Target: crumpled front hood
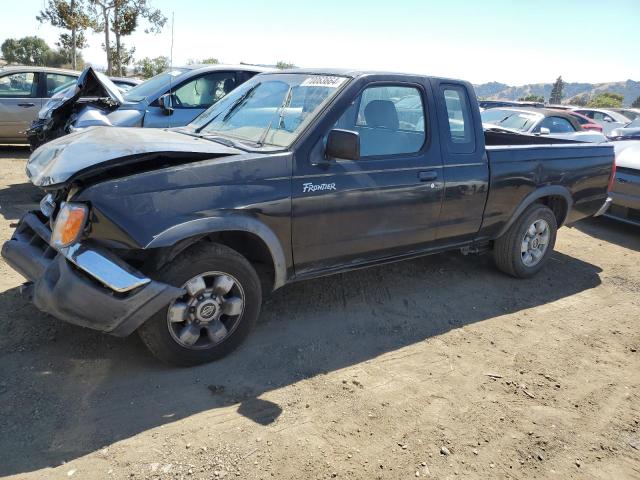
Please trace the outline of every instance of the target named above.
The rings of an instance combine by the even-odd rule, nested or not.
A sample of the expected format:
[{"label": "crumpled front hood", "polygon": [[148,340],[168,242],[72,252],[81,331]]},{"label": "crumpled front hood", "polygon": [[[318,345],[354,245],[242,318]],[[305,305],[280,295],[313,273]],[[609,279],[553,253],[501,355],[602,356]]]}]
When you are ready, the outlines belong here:
[{"label": "crumpled front hood", "polygon": [[85,96],[100,98],[108,98],[116,104],[120,105],[124,103],[124,99],[116,85],[110,79],[100,72],[96,72],[91,66],[85,68],[78,78],[76,84],[54,95],[43,107],[39,112],[38,118],[44,120],[52,117],[55,112]]},{"label": "crumpled front hood", "polygon": [[96,166],[106,164],[124,157],[132,158],[134,163],[136,156],[152,153],[181,153],[208,154],[212,157],[239,154],[244,152],[214,142],[164,129],[103,127],[91,127],[82,131],[70,134],[47,143],[34,151],[27,163],[26,172],[32,183],[37,186],[45,187],[64,183],[75,175]]}]

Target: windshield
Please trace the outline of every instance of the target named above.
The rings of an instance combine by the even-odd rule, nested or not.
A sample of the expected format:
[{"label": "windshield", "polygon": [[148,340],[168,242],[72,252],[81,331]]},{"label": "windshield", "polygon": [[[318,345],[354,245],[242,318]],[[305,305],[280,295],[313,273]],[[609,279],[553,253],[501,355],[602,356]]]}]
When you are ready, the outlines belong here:
[{"label": "windshield", "polygon": [[150,95],[154,93],[165,85],[169,86],[169,80],[174,81],[188,69],[175,68],[169,71],[166,71],[153,77],[146,81],[128,90],[124,95],[124,100],[132,102],[140,102]]},{"label": "windshield", "polygon": [[256,144],[289,147],[304,128],[335,95],[348,78],[330,75],[294,74],[264,74],[257,76],[234,90],[195,119],[189,126],[197,132],[207,135],[221,135]]},{"label": "windshield", "polygon": [[493,109],[489,109],[481,112],[481,116],[483,123],[487,123],[510,129],[518,130],[524,132],[529,131],[541,117],[539,114],[515,111],[511,110]]}]

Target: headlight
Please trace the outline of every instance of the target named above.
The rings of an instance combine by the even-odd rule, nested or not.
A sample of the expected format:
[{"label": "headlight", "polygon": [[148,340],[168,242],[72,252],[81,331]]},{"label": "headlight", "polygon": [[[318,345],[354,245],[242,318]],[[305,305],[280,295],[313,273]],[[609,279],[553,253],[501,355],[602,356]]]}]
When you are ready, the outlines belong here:
[{"label": "headlight", "polygon": [[66,202],[61,204],[61,207],[55,222],[51,238],[51,244],[54,248],[58,249],[66,247],[76,242],[81,236],[88,217],[88,209],[86,205],[77,203],[68,203]]}]

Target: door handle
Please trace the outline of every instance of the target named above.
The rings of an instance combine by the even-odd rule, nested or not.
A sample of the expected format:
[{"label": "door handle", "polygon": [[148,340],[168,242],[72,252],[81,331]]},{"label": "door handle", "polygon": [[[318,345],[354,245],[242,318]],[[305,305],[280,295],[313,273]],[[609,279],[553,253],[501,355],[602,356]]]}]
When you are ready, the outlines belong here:
[{"label": "door handle", "polygon": [[421,182],[431,181],[436,179],[438,175],[436,171],[434,170],[430,170],[432,171],[421,171],[418,173],[418,177]]},{"label": "door handle", "polygon": [[21,103],[17,105],[25,108],[31,107],[33,107],[36,105],[33,103]]}]

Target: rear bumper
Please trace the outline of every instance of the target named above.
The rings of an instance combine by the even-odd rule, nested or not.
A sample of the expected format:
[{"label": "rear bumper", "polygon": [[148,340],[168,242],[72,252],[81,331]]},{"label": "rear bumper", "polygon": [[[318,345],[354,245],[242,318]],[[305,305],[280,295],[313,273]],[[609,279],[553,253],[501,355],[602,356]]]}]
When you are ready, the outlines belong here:
[{"label": "rear bumper", "polygon": [[2,256],[8,264],[31,282],[21,290],[39,309],[64,321],[119,336],[126,336],[134,331],[151,316],[173,300],[183,294],[182,290],[147,278],[114,255],[96,246],[80,244],[64,251],[58,252],[49,246],[50,230],[38,214],[32,211],[23,217],[10,241],[5,242],[2,248]]},{"label": "rear bumper", "polygon": [[610,207],[604,214],[604,216],[633,225],[640,226],[640,196],[623,194],[612,191],[610,193],[612,202]]},{"label": "rear bumper", "polygon": [[601,216],[606,213],[608,209],[609,209],[612,202],[612,198],[608,197],[605,201],[601,208],[592,216],[596,217]]}]

